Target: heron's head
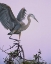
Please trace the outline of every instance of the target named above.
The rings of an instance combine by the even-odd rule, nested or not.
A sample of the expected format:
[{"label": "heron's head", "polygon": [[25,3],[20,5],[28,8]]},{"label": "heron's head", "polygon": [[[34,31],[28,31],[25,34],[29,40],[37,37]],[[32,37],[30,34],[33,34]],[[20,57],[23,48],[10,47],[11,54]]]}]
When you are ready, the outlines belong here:
[{"label": "heron's head", "polygon": [[28,17],[32,17],[34,19],[38,22],[38,21],[33,14],[29,14]]}]

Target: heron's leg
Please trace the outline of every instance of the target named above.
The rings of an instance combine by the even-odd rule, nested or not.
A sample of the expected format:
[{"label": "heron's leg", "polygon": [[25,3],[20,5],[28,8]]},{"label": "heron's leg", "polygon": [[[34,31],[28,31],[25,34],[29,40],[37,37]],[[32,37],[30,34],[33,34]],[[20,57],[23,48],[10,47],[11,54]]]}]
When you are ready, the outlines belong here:
[{"label": "heron's leg", "polygon": [[21,36],[21,31],[19,35],[19,41]]}]

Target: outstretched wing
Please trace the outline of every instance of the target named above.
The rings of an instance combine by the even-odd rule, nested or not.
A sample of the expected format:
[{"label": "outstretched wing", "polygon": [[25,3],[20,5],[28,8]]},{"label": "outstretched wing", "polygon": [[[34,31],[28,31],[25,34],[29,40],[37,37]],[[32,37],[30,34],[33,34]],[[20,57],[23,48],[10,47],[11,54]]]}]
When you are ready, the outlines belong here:
[{"label": "outstretched wing", "polygon": [[20,21],[21,21],[25,18],[26,10],[25,8],[22,8],[18,14],[17,16],[17,20]]},{"label": "outstretched wing", "polygon": [[0,4],[0,21],[5,28],[8,29],[13,29],[13,28],[15,25],[16,21],[15,16],[14,16],[12,11],[10,7],[8,5],[1,3]]}]

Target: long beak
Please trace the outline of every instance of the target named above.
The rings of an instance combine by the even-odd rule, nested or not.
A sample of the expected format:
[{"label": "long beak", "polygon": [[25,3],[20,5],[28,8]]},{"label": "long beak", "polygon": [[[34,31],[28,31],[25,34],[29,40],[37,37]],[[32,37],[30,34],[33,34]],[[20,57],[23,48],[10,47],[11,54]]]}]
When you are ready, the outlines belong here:
[{"label": "long beak", "polygon": [[19,35],[19,40],[21,36],[21,32]]},{"label": "long beak", "polygon": [[38,23],[38,21],[34,16],[34,18]]}]

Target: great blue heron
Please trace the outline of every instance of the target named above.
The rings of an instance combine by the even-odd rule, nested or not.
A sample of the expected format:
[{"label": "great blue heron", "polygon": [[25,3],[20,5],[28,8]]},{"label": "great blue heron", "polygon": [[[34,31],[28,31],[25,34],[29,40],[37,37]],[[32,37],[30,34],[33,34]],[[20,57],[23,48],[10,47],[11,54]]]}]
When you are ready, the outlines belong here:
[{"label": "great blue heron", "polygon": [[9,32],[8,35],[17,34],[19,34],[19,37],[20,39],[21,31],[26,30],[29,26],[31,21],[30,17],[32,17],[38,22],[34,15],[32,14],[28,14],[27,18],[28,20],[28,22],[26,26],[25,24],[22,20],[25,18],[26,10],[25,8],[22,8],[18,14],[16,19],[10,7],[7,5],[3,3],[0,3],[0,21],[5,28],[10,30],[10,34]]}]

